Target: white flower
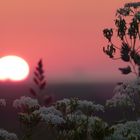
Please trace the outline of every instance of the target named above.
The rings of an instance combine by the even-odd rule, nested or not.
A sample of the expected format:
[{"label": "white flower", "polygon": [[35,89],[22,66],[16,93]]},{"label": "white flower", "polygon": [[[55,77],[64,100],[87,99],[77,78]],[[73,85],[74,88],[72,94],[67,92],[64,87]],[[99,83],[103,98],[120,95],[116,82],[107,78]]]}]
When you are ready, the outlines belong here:
[{"label": "white flower", "polygon": [[57,109],[62,111],[64,114],[70,111],[71,107],[71,99],[67,99],[65,98],[62,100],[60,100],[56,102],[56,107]]},{"label": "white flower", "polygon": [[99,104],[95,104],[94,102],[85,100],[80,100],[75,98],[73,99],[66,99],[58,101],[57,100],[56,107],[56,108],[62,111],[63,112],[64,110],[66,114],[68,114],[72,112],[75,112],[80,111],[86,113],[90,113],[90,114],[95,112],[96,111],[104,111],[104,106],[103,106]]},{"label": "white flower", "polygon": [[45,123],[56,125],[65,123],[65,121],[62,116],[62,113],[59,111],[55,109],[56,108],[52,106],[50,107],[42,107],[39,109],[40,115],[43,121],[47,122]]},{"label": "white flower", "polygon": [[79,124],[85,121],[87,121],[87,116],[83,114],[79,115],[75,114],[68,114],[67,116],[67,120],[72,122],[76,122],[74,123]]},{"label": "white flower", "polygon": [[95,132],[98,128],[99,129],[101,133],[101,129],[103,132],[108,126],[108,124],[98,117],[94,116],[96,117],[91,116],[90,118],[89,116],[88,125],[88,129],[89,133],[92,133],[90,134],[94,133],[95,135],[94,130]]},{"label": "white flower", "polygon": [[134,108],[135,104],[134,106],[134,100],[133,100],[135,95],[140,94],[140,78],[137,78],[137,79],[130,82],[124,83],[120,85],[117,85],[114,90],[114,94],[116,94],[111,98],[113,99],[107,100],[106,105],[111,107],[122,106],[130,106]]},{"label": "white flower", "polygon": [[82,114],[79,115],[75,114],[68,114],[67,116],[67,120],[71,122],[74,122],[76,124],[83,124],[83,122],[87,123],[88,127],[88,131],[92,131],[92,129],[96,129],[97,125],[96,127],[97,123],[98,122],[101,124],[100,127],[104,128],[108,126],[106,122],[105,124],[104,120],[103,122],[101,118],[100,120],[100,118],[95,116],[93,117],[94,116],[89,116]]},{"label": "white flower", "polygon": [[65,98],[62,100],[57,101],[58,104],[62,104],[69,105],[70,103],[70,99]]},{"label": "white flower", "polygon": [[130,83],[124,83],[120,85],[117,85],[114,90],[113,92],[116,94],[129,94],[127,95],[133,96],[136,92],[137,94],[137,90],[134,86],[133,82],[128,82]]},{"label": "white flower", "polygon": [[90,117],[89,118],[89,126],[93,125],[93,123],[94,125],[96,121],[100,121],[102,120],[98,117],[94,116],[95,117],[92,116]]},{"label": "white flower", "polygon": [[115,94],[112,99],[106,101],[106,106],[113,107],[130,107],[128,106],[133,107],[134,107],[134,104],[132,99],[126,94],[122,94],[118,93],[119,94]]},{"label": "white flower", "polygon": [[62,116],[62,113],[53,106],[49,107],[42,107],[39,109],[40,113],[47,115],[48,114],[52,114],[60,116]]},{"label": "white flower", "polygon": [[15,107],[15,108],[23,110],[23,111],[30,110],[35,111],[33,110],[39,109],[39,105],[38,100],[34,99],[30,98],[32,97],[27,97],[23,96],[19,99],[16,99],[13,103],[13,107]]},{"label": "white flower", "polygon": [[140,78],[137,78],[131,82],[130,83],[130,87],[133,88],[135,94],[138,93],[140,93]]},{"label": "white flower", "polygon": [[[139,140],[137,139],[140,138],[140,121],[129,121],[124,124],[118,124],[111,127],[113,130],[114,128],[114,132],[112,136],[110,136],[114,138],[114,137],[118,138],[120,137],[125,140],[127,140],[131,138],[132,140],[132,138],[134,139],[135,137],[135,140]],[[113,138],[112,140],[114,140]]]},{"label": "white flower", "polygon": [[90,101],[85,100],[81,101],[83,100],[79,100],[78,103],[78,107],[76,107],[80,110],[85,109],[89,109],[94,112],[95,111],[104,111],[104,106],[103,106],[99,104],[95,105],[97,104],[93,104],[95,103]]},{"label": "white flower", "polygon": [[104,112],[104,106],[99,104],[95,104],[94,103],[93,108],[95,111],[100,111]]},{"label": "white flower", "polygon": [[15,135],[17,134],[11,133],[8,132],[8,131],[1,129],[0,130],[0,140],[2,137],[2,140],[18,140],[17,136]]},{"label": "white flower", "polygon": [[91,107],[92,108],[94,103],[90,101],[85,100],[81,101],[83,100],[79,100],[78,103],[78,108],[83,108],[87,107],[85,108]]},{"label": "white flower", "polygon": [[0,99],[0,107],[5,107],[6,106],[6,102],[5,99]]},{"label": "white flower", "polygon": [[56,125],[65,123],[65,120],[61,117],[56,115],[50,114],[46,114],[48,115],[41,114],[42,119],[47,123],[50,124]]}]

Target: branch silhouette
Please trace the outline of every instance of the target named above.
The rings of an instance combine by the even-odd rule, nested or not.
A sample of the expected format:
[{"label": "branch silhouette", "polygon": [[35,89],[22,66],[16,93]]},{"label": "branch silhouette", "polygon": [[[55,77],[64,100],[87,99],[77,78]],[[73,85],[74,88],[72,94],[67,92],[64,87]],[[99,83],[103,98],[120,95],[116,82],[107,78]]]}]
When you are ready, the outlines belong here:
[{"label": "branch silhouette", "polygon": [[[120,8],[116,11],[115,28],[105,28],[103,31],[104,38],[105,37],[108,41],[106,47],[103,47],[103,52],[113,60],[118,60],[118,58],[124,62],[128,63],[128,66],[123,68],[119,68],[119,69],[122,73],[126,75],[132,73],[136,75],[138,77],[140,77],[140,50],[139,52],[140,45],[139,47],[140,39],[140,9],[139,2],[135,2],[137,3],[129,3],[125,4],[123,8]],[[118,41],[119,41],[121,45],[119,46],[115,45],[112,38],[114,38],[115,36]],[[119,58],[118,56],[119,54]]]}]

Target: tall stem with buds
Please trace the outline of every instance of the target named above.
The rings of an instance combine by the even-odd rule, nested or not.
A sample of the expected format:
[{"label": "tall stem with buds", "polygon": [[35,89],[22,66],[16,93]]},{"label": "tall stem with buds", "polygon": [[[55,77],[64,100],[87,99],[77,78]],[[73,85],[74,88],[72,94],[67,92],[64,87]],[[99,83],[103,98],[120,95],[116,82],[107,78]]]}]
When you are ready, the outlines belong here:
[{"label": "tall stem with buds", "polygon": [[45,76],[44,72],[45,74],[43,67],[43,62],[41,58],[38,63],[36,68],[35,69],[34,74],[33,81],[36,87],[32,88],[30,88],[30,92],[34,97],[38,99],[41,105],[47,105],[51,103],[52,101],[52,97],[47,95],[45,95],[46,85],[46,80]]}]

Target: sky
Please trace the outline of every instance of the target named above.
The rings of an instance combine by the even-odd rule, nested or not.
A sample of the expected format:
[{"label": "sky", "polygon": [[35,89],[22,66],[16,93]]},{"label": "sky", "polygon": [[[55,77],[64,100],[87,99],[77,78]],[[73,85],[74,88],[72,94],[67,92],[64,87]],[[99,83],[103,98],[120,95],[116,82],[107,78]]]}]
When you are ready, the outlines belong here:
[{"label": "sky", "polygon": [[33,70],[37,63],[40,58],[43,58],[44,67],[48,81],[55,82],[66,82],[73,81],[71,82],[83,81],[87,82],[88,81],[100,82],[109,81],[115,81],[130,78],[134,76],[132,75],[127,77],[120,74],[117,68],[126,65],[118,61],[113,61],[108,58],[102,51],[102,47],[107,43],[102,34],[102,30],[107,27],[112,27],[114,24],[113,20],[115,19],[115,12],[117,8],[122,7],[124,3],[131,1],[129,0],[19,0],[5,0],[0,2],[0,57],[8,55],[15,55],[19,56],[23,58],[29,63],[31,71],[30,74],[29,79],[31,79]]}]

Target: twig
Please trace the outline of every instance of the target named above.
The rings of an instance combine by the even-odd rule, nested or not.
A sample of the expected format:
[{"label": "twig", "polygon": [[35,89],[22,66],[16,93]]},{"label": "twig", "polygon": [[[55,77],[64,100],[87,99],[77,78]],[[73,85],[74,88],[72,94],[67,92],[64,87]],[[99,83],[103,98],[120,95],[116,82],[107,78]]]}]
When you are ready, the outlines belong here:
[{"label": "twig", "polygon": [[137,77],[138,75],[138,74],[135,68],[135,66],[130,59],[130,63],[132,67],[134,72],[133,72]]}]

